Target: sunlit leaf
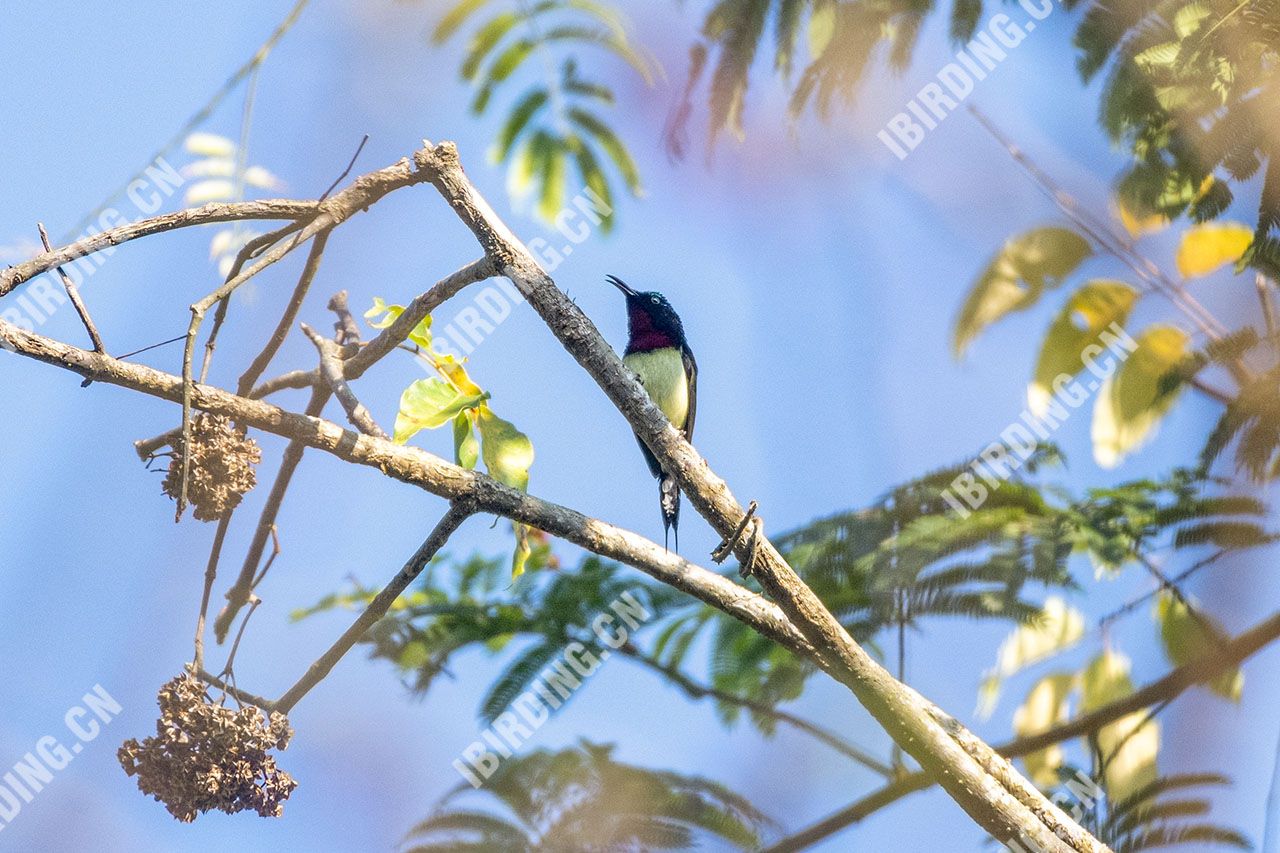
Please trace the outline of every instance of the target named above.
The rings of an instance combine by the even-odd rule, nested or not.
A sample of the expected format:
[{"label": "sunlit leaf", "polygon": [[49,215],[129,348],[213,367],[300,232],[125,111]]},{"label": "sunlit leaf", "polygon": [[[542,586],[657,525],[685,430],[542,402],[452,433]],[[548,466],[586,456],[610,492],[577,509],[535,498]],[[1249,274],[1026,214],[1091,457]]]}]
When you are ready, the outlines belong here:
[{"label": "sunlit leaf", "polygon": [[1103,382],[1094,408],[1091,432],[1095,462],[1103,468],[1114,468],[1129,454],[1151,438],[1160,420],[1169,410],[1183,389],[1182,384],[1169,382],[1168,377],[1182,362],[1187,352],[1189,338],[1185,332],[1175,327],[1156,324],[1143,331],[1137,338],[1137,347],[1110,377]]},{"label": "sunlit leaf", "polygon": [[817,4],[809,19],[807,34],[809,55],[815,59],[823,54],[834,36],[836,24],[836,3],[827,1]]},{"label": "sunlit leaf", "polygon": [[479,446],[471,419],[467,412],[462,412],[454,418],[454,433],[455,461],[462,467],[469,469],[475,469],[479,456]]},{"label": "sunlit leaf", "polygon": [[1253,229],[1238,223],[1209,223],[1192,227],[1184,233],[1176,255],[1176,263],[1183,278],[1192,278],[1206,276],[1226,265],[1238,261],[1253,241]]},{"label": "sunlit leaf", "polygon": [[185,204],[189,206],[197,206],[205,203],[230,200],[235,194],[235,186],[233,181],[225,179],[210,179],[197,182],[189,186],[184,195]]},{"label": "sunlit leaf", "polygon": [[1135,239],[1164,230],[1170,223],[1169,217],[1162,213],[1156,212],[1144,214],[1134,211],[1131,205],[1126,203],[1122,198],[1116,198],[1116,210],[1118,217],[1130,237]]},{"label": "sunlit leaf", "polygon": [[1056,287],[1092,253],[1089,243],[1076,232],[1065,228],[1050,227],[1033,230],[1008,241],[996,255],[971,289],[953,329],[953,352],[958,358],[975,337],[988,326],[1012,312],[1028,308],[1038,300],[1045,289]]},{"label": "sunlit leaf", "polygon": [[477,424],[481,437],[482,457],[489,475],[503,484],[522,491],[527,489],[529,478],[529,470],[534,460],[534,453],[531,441],[511,423],[493,414],[487,405],[477,409]]},{"label": "sunlit leaf", "polygon": [[1036,367],[1034,380],[1028,388],[1028,405],[1033,414],[1042,417],[1054,393],[1055,381],[1061,375],[1074,376],[1085,367],[1085,349],[1091,345],[1106,348],[1108,336],[1115,336],[1109,329],[1114,323],[1122,328],[1138,296],[1138,290],[1122,282],[1095,279],[1072,294],[1046,334]]},{"label": "sunlit leaf", "polygon": [[[1070,673],[1055,673],[1041,678],[1031,689],[1025,701],[1015,712],[1013,720],[1014,732],[1019,738],[1039,734],[1066,720],[1068,713],[1067,699],[1075,684],[1075,675]],[[1061,745],[1056,744],[1025,756],[1022,760],[1032,781],[1041,788],[1049,788],[1058,781],[1058,769],[1063,765],[1064,753]]]},{"label": "sunlit leaf", "polygon": [[[1219,651],[1229,638],[1221,626],[1198,610],[1194,613],[1183,603],[1166,590],[1158,597],[1155,614],[1166,655],[1172,664],[1178,667]],[[1239,667],[1223,673],[1207,684],[1212,691],[1234,702],[1240,702],[1244,684],[1244,674]]]},{"label": "sunlit leaf", "polygon": [[486,395],[464,395],[449,383],[436,378],[416,380],[403,392],[394,430],[394,442],[402,444],[422,429],[433,429],[448,423],[466,409],[475,407],[484,401]]},{"label": "sunlit leaf", "polygon": [[[1160,741],[1158,724],[1143,710],[1122,717],[1097,732],[1098,747],[1106,767],[1105,777],[1108,794],[1114,800],[1123,799],[1153,782],[1157,775],[1156,761]],[[1130,675],[1130,662],[1125,656],[1108,649],[1093,660],[1082,675],[1082,711],[1086,713],[1130,695],[1134,690]]]},{"label": "sunlit leaf", "polygon": [[207,132],[196,132],[187,136],[184,142],[184,146],[188,152],[205,157],[233,157],[237,148],[236,143],[227,137]]},{"label": "sunlit leaf", "polygon": [[[382,329],[389,327],[404,312],[405,306],[386,303],[382,297],[374,297],[373,306],[362,315],[372,328]],[[409,340],[425,350],[431,350],[431,333],[432,317],[428,314],[420,321],[408,335]]]},{"label": "sunlit leaf", "polygon": [[1046,599],[1041,616],[1032,623],[1018,627],[1001,643],[995,668],[985,675],[980,691],[978,713],[982,717],[989,717],[994,710],[1003,680],[1026,667],[1073,645],[1084,635],[1084,618],[1081,612],[1066,605],[1064,600],[1056,596]]},{"label": "sunlit leaf", "polygon": [[434,367],[463,395],[476,396],[483,394],[483,390],[472,380],[466,371],[461,360],[450,354],[437,354],[433,356]]}]

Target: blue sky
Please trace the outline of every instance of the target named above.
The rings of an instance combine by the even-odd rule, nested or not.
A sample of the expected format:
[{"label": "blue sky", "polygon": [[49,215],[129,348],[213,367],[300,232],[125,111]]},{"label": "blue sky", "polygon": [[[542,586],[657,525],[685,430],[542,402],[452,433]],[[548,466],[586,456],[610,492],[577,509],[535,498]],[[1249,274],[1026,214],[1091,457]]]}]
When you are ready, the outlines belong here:
[{"label": "blue sky", "polygon": [[[604,57],[592,57],[628,107],[611,116],[638,159],[647,196],[621,203],[616,233],[587,240],[554,276],[619,348],[626,333],[621,301],[604,274],[665,293],[683,317],[701,366],[697,446],[741,498],[758,500],[773,532],[872,499],[896,482],[975,452],[1018,415],[1038,340],[1053,311],[1047,305],[989,332],[959,365],[948,354],[949,326],[968,284],[1007,235],[1060,218],[1054,208],[966,114],[953,114],[902,162],[874,135],[950,57],[942,20],[930,20],[910,71],[870,77],[858,106],[826,125],[806,119],[792,136],[781,117],[786,95],[764,72],[752,77],[746,144],[721,143],[713,164],[667,162],[658,136],[703,4],[625,3],[637,35],[666,65],[669,81],[650,91]],[[155,690],[186,661],[212,525],[172,522],[172,506],[134,455],[130,442],[177,425],[175,407],[0,353],[8,415],[0,424],[0,769],[16,761],[97,683],[125,710],[0,835],[0,850],[390,849],[458,778],[449,764],[476,735],[475,708],[496,664],[474,655],[422,702],[411,699],[388,668],[353,653],[292,715],[298,736],[281,761],[302,783],[279,820],[209,815],[180,826],[119,771],[115,745],[152,729]],[[263,39],[289,5],[228,0],[218,4],[35,4],[7,13],[0,109],[10,119],[0,140],[0,244],[34,238],[37,219],[60,235],[140,165]],[[423,138],[456,140],[472,180],[526,240],[546,232],[506,198],[504,173],[485,158],[502,113],[476,120],[457,76],[457,45],[434,49],[424,38],[444,4],[316,0],[261,71],[250,157],[282,177],[291,196],[315,196],[340,172],[363,133],[371,135],[357,168],[368,171],[409,153]],[[355,578],[375,584],[392,575],[443,509],[442,501],[316,453],[304,460],[279,521],[283,546],[236,667],[242,685],[277,695],[346,624],[346,614],[290,623],[288,614]],[[722,729],[710,705],[692,704],[649,675],[615,659],[533,743],[616,742],[623,759],[712,776],[747,794],[793,830],[868,792],[875,778],[802,737]],[[473,354],[471,368],[499,411],[533,438],[532,492],[655,537],[661,534],[652,481],[623,421],[532,312],[522,305]],[[1081,88],[1068,47],[1074,18],[1059,9],[971,97],[1088,206],[1101,210],[1122,160],[1095,126],[1097,87]],[[429,187],[399,192],[335,233],[303,320],[325,326],[324,296],[345,287],[360,308],[377,296],[402,302],[479,253],[469,234]],[[1271,650],[1253,660],[1239,707],[1193,691],[1165,716],[1162,770],[1222,770],[1237,779],[1214,816],[1259,838],[1272,759],[1279,656]],[[124,352],[182,333],[190,303],[216,285],[206,231],[189,230],[135,243],[117,252],[83,288],[110,351]],[[910,683],[996,740],[1007,736],[1020,681],[988,723],[971,720],[980,671],[992,662],[1003,628],[942,623],[913,640]],[[1087,411],[1079,411],[1057,436],[1071,462],[1059,480],[1075,488],[1160,472],[1192,457],[1217,412],[1199,398],[1184,399],[1148,447],[1117,472],[1099,471],[1089,456]],[[937,790],[917,795],[822,848],[979,849],[982,834]],[[300,259],[266,272],[234,307],[211,379],[231,384],[273,324]],[[1268,615],[1274,581],[1262,558],[1225,564],[1193,589],[1233,631]],[[885,738],[842,687],[815,678],[798,709],[888,753]],[[401,388],[419,375],[411,362],[388,359],[356,386],[365,404],[390,424]],[[1140,614],[1113,634],[1143,682],[1165,670],[1150,621]],[[510,533],[473,518],[449,546],[452,554],[505,551]],[[1197,293],[1228,319],[1252,308],[1228,276],[1203,282]],[[1147,586],[1129,574],[1087,599],[1094,616]],[[709,553],[718,538],[688,512],[680,545],[693,559]],[[252,493],[226,548],[233,566],[265,493]],[[240,130],[240,99],[233,96],[205,127],[234,137]],[[65,309],[40,331],[82,345],[83,331]],[[310,366],[311,345],[292,339],[274,366]],[[181,352],[171,346],[141,360],[177,373]],[[448,454],[444,433],[420,436],[423,447]],[[1167,263],[1173,238],[1156,237],[1151,252]],[[269,461],[277,460],[282,442],[263,437]],[[1153,303],[1137,319],[1169,314]],[[1088,274],[1118,271],[1091,260]],[[1073,659],[1098,651],[1096,636]],[[279,402],[301,409],[300,393]]]}]

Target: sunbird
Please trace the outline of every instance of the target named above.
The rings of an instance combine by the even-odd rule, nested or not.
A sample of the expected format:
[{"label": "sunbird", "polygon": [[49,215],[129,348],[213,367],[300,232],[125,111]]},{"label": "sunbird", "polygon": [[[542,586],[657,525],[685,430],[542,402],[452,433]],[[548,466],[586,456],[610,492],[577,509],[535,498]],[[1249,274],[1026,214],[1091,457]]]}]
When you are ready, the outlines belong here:
[{"label": "sunbird", "polygon": [[[628,341],[623,358],[624,364],[634,372],[652,400],[688,441],[692,439],[697,403],[697,365],[686,338],[681,320],[666,298],[658,292],[638,292],[611,274],[606,280],[625,294],[628,317]],[[664,471],[648,447],[636,437],[650,470],[659,483],[660,506],[664,527],[664,545],[673,532],[677,551],[680,494],[674,478]]]}]

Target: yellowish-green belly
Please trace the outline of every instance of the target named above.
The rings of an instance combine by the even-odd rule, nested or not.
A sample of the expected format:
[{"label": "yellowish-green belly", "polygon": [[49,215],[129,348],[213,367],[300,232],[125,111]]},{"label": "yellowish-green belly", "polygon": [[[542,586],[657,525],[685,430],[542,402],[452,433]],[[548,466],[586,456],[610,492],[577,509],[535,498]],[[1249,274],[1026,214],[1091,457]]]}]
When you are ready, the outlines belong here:
[{"label": "yellowish-green belly", "polygon": [[682,356],[677,348],[664,348],[647,352],[632,353],[624,357],[624,363],[639,376],[649,396],[676,428],[683,428],[689,409],[688,390]]}]

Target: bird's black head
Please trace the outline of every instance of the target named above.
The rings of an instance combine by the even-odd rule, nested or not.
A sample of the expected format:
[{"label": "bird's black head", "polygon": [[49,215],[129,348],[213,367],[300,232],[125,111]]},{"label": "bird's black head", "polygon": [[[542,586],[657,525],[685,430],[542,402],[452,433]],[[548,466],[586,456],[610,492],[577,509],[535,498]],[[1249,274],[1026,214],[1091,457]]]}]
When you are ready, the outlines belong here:
[{"label": "bird's black head", "polygon": [[605,278],[625,295],[627,304],[629,340],[626,353],[643,352],[670,347],[682,348],[687,345],[681,320],[665,297],[657,292],[640,292],[633,289],[615,276],[610,275]]}]

